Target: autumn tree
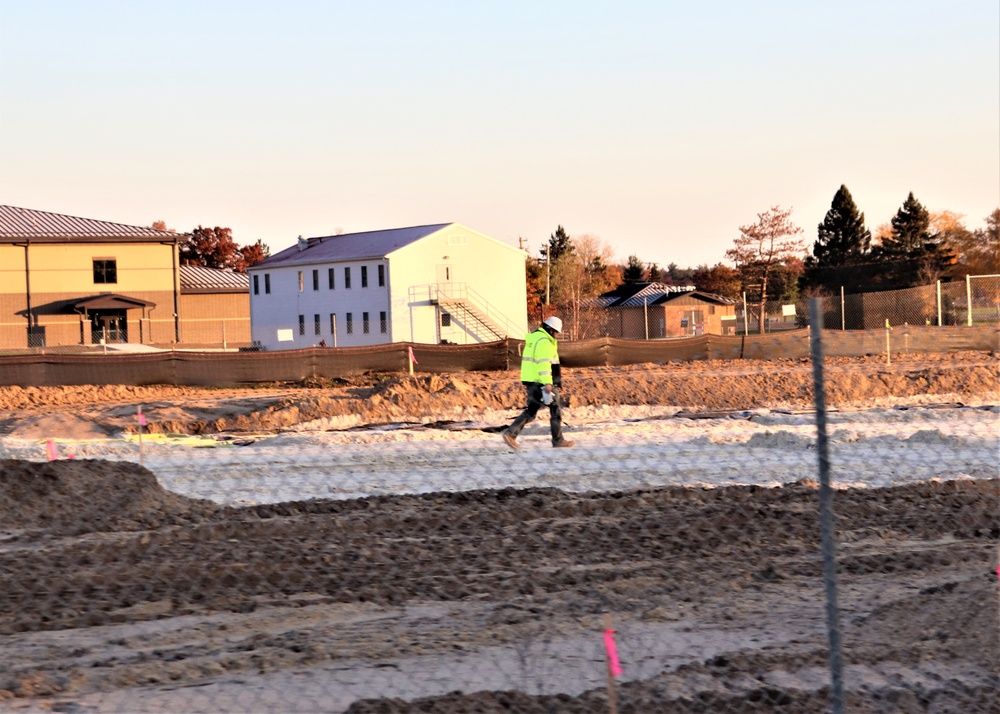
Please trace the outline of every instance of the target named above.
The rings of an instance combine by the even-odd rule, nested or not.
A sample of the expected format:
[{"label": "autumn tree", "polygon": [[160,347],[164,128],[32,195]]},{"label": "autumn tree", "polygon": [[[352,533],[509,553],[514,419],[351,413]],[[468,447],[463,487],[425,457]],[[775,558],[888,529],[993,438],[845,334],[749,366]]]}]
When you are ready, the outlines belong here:
[{"label": "autumn tree", "polygon": [[270,255],[269,247],[260,240],[249,246],[240,247],[233,239],[231,229],[227,227],[206,228],[199,225],[179,246],[179,258],[181,265],[189,265],[213,268],[245,273],[247,268],[259,262]]},{"label": "autumn tree", "polygon": [[998,227],[1000,220],[1000,208],[996,208],[985,220],[987,228],[970,231],[962,221],[963,216],[947,210],[931,214],[931,230],[957,259],[952,270],[952,279],[963,279],[967,275],[986,275],[1000,273],[1000,237]]},{"label": "autumn tree", "polygon": [[719,263],[709,268],[706,263],[697,267],[692,271],[692,280],[696,288],[701,291],[714,294],[733,299],[739,299],[741,295],[741,279],[737,270],[722,263]]},{"label": "autumn tree", "polygon": [[239,251],[242,259],[242,265],[237,268],[235,272],[245,273],[248,268],[253,266],[270,256],[270,251],[269,246],[258,239],[256,243],[240,247]]},{"label": "autumn tree", "polygon": [[740,227],[740,236],[734,240],[734,247],[726,251],[726,255],[735,265],[744,289],[752,292],[759,297],[759,326],[762,334],[765,326],[765,304],[768,298],[768,284],[779,265],[792,258],[798,258],[804,251],[804,241],[795,237],[803,232],[790,219],[791,211],[774,206],[767,211],[758,215],[758,222]]},{"label": "autumn tree", "polygon": [[542,321],[548,316],[543,313],[543,303],[546,291],[545,278],[545,270],[540,262],[529,255],[525,258],[526,292],[526,302],[529,319],[537,318],[538,322]]},{"label": "autumn tree", "polygon": [[556,272],[552,297],[563,317],[567,319],[570,339],[582,339],[597,333],[600,327],[590,318],[585,306],[593,299],[616,286],[621,278],[620,270],[612,264],[613,250],[594,235],[583,235],[572,239],[572,249],[564,253],[553,267]]},{"label": "autumn tree", "polygon": [[812,254],[805,259],[801,284],[803,288],[824,288],[832,292],[842,287],[852,293],[861,291],[866,281],[866,271],[860,269],[862,265],[870,262],[871,232],[865,226],[864,213],[859,211],[847,187],[843,184],[835,195],[830,208],[818,228],[817,239],[813,245]]}]

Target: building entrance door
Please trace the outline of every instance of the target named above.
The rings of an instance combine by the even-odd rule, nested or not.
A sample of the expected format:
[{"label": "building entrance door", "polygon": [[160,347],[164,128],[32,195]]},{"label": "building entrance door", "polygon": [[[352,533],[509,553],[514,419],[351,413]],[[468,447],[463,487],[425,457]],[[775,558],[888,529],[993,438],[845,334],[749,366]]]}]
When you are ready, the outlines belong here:
[{"label": "building entrance door", "polygon": [[102,340],[107,344],[128,343],[126,314],[122,311],[103,311],[92,313],[91,318],[91,340],[93,344],[100,344]]}]

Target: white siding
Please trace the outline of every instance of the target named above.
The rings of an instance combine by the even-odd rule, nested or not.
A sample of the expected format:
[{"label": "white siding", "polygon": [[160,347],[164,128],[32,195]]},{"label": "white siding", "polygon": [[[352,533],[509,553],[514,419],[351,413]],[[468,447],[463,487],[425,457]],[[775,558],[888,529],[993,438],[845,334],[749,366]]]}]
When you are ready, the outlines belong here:
[{"label": "white siding", "polygon": [[[473,291],[481,302],[486,302],[491,310],[503,315],[512,325],[513,337],[520,338],[527,330],[525,270],[525,252],[459,224],[453,224],[389,255],[391,270],[394,330],[403,329],[416,342],[436,343],[445,338],[460,344],[483,342],[483,337],[467,333],[455,320],[450,332],[440,327],[439,310],[428,302],[426,295],[413,295],[412,287],[438,284],[448,278],[457,286],[463,284]],[[448,267],[447,276],[442,269]]]},{"label": "white siding", "polygon": [[[440,308],[429,303],[426,289],[449,277],[453,284],[464,284],[494,311],[505,316],[512,325],[513,337],[521,338],[527,329],[524,252],[458,224],[453,224],[379,259],[250,269],[252,338],[268,350],[307,348],[324,341],[330,347],[364,346],[403,341],[436,343],[443,339],[461,344],[485,341],[481,335],[471,334],[455,319],[451,329],[440,327]],[[378,265],[385,265],[385,287],[378,286]],[[278,330],[291,330],[292,340],[278,342]],[[380,331],[380,312],[387,312],[387,334]],[[332,291],[328,286],[328,268],[335,269],[335,285]],[[347,334],[346,319],[349,312],[353,318],[353,334]],[[336,342],[330,326],[330,313],[336,314]],[[361,266],[367,267],[368,287],[362,287]],[[344,268],[351,269],[351,288],[346,288]],[[369,313],[369,333],[363,332],[363,315]],[[265,274],[270,275],[271,294],[265,294]],[[312,270],[318,271],[318,290],[313,289]],[[320,315],[320,334],[314,333],[315,315]],[[303,316],[305,334],[299,334],[299,315]],[[258,276],[258,294],[253,292],[253,275]],[[302,291],[297,274],[302,271]]]}]

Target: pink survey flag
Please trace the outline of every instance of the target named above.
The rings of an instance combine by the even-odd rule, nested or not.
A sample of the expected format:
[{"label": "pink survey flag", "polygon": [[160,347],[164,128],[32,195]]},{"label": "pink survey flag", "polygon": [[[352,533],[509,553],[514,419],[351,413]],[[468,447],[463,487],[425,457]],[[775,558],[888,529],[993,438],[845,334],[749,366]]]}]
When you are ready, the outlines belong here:
[{"label": "pink survey flag", "polygon": [[142,411],[140,406],[138,409],[138,422],[140,426],[146,426],[147,422],[145,417]]},{"label": "pink survey flag", "polygon": [[612,676],[616,677],[621,675],[623,671],[620,665],[614,635],[615,630],[611,629],[605,629],[604,634],[605,646],[607,654],[609,670]]},{"label": "pink survey flag", "polygon": [[409,359],[412,363],[417,364],[419,364],[414,355],[413,351],[412,346],[408,346],[408,353]]},{"label": "pink survey flag", "polygon": [[56,446],[53,440],[50,439],[46,441],[47,446],[48,460],[56,460],[57,458]]}]

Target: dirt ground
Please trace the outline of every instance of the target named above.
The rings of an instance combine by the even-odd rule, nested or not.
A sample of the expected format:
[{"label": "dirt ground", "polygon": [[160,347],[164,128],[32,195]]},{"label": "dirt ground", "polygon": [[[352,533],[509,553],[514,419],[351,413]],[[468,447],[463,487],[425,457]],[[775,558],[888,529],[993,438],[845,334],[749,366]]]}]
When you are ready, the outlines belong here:
[{"label": "dirt ground", "polygon": [[[27,438],[98,438],[137,430],[136,410],[140,405],[148,421],[146,429],[154,433],[271,433],[324,417],[352,415],[373,423],[413,418],[454,418],[458,410],[466,413],[521,408],[525,396],[516,371],[432,375],[379,374],[301,384],[267,384],[245,389],[212,389],[159,386],[70,386],[46,388],[0,387],[0,436]],[[813,404],[813,374],[810,360],[782,360],[767,362],[751,360],[732,362],[684,362],[566,370],[565,393],[572,405],[664,405],[701,411],[791,407],[810,408]],[[1000,392],[997,353],[963,352],[948,354],[897,355],[887,365],[884,357],[826,359],[827,406],[831,407],[926,397],[939,401],[956,401]]]},{"label": "dirt ground", "polygon": [[[573,655],[588,638],[600,637],[602,615],[612,611],[622,650],[634,672],[647,660],[670,658],[654,650],[665,640],[673,641],[677,666],[624,678],[615,691],[620,712],[816,712],[828,709],[827,649],[814,482],[782,487],[670,488],[578,495],[549,489],[477,491],[227,508],[169,493],[139,464],[85,460],[40,462],[5,460],[0,472],[0,711],[275,711],[260,684],[295,675],[301,697],[336,670],[370,678],[369,694],[338,699],[332,686],[322,710],[361,712],[605,712],[610,707],[599,660],[594,680],[571,694],[534,694],[529,680],[545,678],[541,652]],[[996,479],[837,492],[838,565],[848,712],[1000,712],[1000,628],[996,570],[1000,528],[1000,487]],[[321,417],[351,414],[372,422],[453,416],[456,410],[514,409],[523,399],[516,374],[372,375],[332,383],[221,390],[151,387],[0,388],[0,436],[89,438],[132,430],[140,404],[153,431],[191,433],[277,432]],[[811,406],[812,365],[798,361],[650,365],[566,371],[567,391],[573,404],[671,405],[698,411]],[[996,399],[1000,391],[996,353],[970,353],[829,360],[827,400],[832,407],[898,400],[920,402]],[[472,694],[446,689],[436,696],[383,696],[392,676],[416,660],[481,667],[508,684]],[[285,711],[316,710],[284,699]]]}]

